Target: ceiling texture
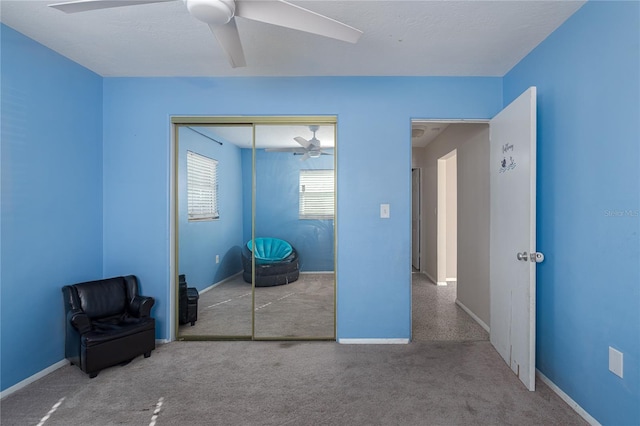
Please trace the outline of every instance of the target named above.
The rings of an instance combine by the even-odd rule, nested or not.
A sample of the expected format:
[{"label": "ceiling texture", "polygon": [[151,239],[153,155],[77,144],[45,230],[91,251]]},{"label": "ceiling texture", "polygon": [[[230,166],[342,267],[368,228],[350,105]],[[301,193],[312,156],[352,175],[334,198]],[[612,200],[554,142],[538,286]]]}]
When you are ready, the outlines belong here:
[{"label": "ceiling texture", "polygon": [[[232,68],[208,26],[190,15],[183,1],[179,0],[67,14],[47,6],[57,1],[21,0],[0,0],[0,18],[1,22],[104,77],[164,77],[353,76],[486,76],[501,77],[582,6],[585,1],[523,1],[325,0],[289,1],[297,5],[329,17],[361,30],[363,34],[356,44],[241,18],[236,20],[247,63],[246,67]],[[424,147],[446,128],[446,123],[417,123],[413,124],[413,147]],[[246,142],[240,133],[225,136],[241,145]],[[296,147],[291,135],[278,139]],[[334,144],[330,137],[318,134],[330,146]],[[306,129],[294,129],[299,134]]]},{"label": "ceiling texture", "polygon": [[363,31],[362,38],[354,44],[237,17],[237,23],[247,62],[246,68],[232,68],[207,25],[191,16],[182,0],[114,8],[67,14],[47,6],[58,1],[0,0],[0,20],[5,24],[104,77],[201,76],[502,76],[583,5],[584,1],[494,1],[354,0],[290,1],[295,4],[327,16]]}]

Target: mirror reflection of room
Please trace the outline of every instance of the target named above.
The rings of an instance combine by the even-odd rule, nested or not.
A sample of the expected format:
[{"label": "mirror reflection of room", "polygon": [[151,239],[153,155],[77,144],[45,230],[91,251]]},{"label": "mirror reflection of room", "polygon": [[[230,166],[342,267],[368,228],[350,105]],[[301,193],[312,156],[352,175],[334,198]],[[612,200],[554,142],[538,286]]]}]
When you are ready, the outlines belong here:
[{"label": "mirror reflection of room", "polygon": [[251,192],[251,159],[243,155],[243,151],[251,152],[253,131],[251,126],[180,126],[178,130],[178,272],[185,282],[184,287],[197,290],[197,320],[193,323],[183,310],[188,303],[183,290],[178,293],[179,317],[178,335],[182,337],[195,336],[248,337],[252,336],[252,287],[242,279],[241,247],[250,236],[243,223],[251,221],[251,196],[245,196],[247,191]]},{"label": "mirror reflection of room", "polygon": [[[178,242],[178,264],[183,288],[178,296],[180,306],[178,336],[182,338],[335,339],[334,209],[335,197],[334,149],[335,145],[335,125],[255,125],[255,153],[253,149],[253,127],[249,125],[180,126],[178,130]],[[196,187],[204,169],[205,180],[213,181],[211,193]],[[254,219],[251,212],[254,196],[256,205]],[[186,309],[188,301],[197,304]],[[196,200],[202,201],[206,206],[198,206]],[[255,175],[255,188],[251,184]]]},{"label": "mirror reflection of room", "polygon": [[[255,232],[256,244],[262,239],[279,245],[281,240],[292,247],[292,254],[278,263],[264,262],[255,251],[255,338],[334,338],[334,223],[335,179],[334,166],[335,126],[301,125],[291,126],[257,125],[255,135],[256,140],[255,163]],[[271,280],[269,270],[276,268],[291,273],[291,279]]]}]

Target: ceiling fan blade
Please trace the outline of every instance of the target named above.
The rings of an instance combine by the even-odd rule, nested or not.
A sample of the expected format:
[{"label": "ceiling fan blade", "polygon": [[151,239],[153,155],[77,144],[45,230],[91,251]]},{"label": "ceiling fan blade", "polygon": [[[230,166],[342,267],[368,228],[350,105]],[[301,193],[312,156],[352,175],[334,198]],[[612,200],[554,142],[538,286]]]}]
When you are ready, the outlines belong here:
[{"label": "ceiling fan blade", "polygon": [[238,30],[234,19],[223,25],[208,25],[226,54],[232,68],[241,67],[245,67],[246,63],[241,42],[239,36]]},{"label": "ceiling fan blade", "polygon": [[305,161],[310,158],[310,154],[311,153],[307,152],[301,157],[300,161]]},{"label": "ceiling fan blade", "polygon": [[166,2],[173,1],[178,1],[176,0],[125,0],[127,1],[119,0],[79,0],[75,1],[65,2],[51,4],[48,6],[67,13],[74,13],[87,11],[136,5],[145,4]]},{"label": "ceiling fan blade", "polygon": [[236,0],[236,5],[235,16],[239,16],[244,18],[315,34],[352,43],[356,43],[362,34],[362,31],[325,16],[282,0],[269,1],[259,0]]},{"label": "ceiling fan blade", "polygon": [[306,149],[308,149],[311,144],[310,143],[310,142],[303,138],[299,136],[297,137],[295,137],[294,140],[300,144],[300,145]]}]

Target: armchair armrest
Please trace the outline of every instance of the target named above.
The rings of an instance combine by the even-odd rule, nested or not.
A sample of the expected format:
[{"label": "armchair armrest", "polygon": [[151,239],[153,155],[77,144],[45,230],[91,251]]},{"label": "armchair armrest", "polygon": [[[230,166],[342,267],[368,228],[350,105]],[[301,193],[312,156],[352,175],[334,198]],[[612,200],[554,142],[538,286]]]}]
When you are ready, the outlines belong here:
[{"label": "armchair armrest", "polygon": [[70,310],[67,315],[67,319],[72,326],[81,334],[83,334],[91,330],[91,321],[89,317],[83,312],[79,310]]},{"label": "armchair armrest", "polygon": [[154,297],[137,296],[134,297],[131,301],[129,305],[129,312],[134,316],[139,318],[144,317],[150,317],[150,311],[155,302]]}]

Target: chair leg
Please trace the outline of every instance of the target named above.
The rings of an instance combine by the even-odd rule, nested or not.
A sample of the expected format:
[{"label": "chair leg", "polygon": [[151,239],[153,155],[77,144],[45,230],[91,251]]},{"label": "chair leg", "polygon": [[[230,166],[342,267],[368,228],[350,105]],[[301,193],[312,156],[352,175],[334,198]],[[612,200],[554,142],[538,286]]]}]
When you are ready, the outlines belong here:
[{"label": "chair leg", "polygon": [[192,321],[191,324],[191,326],[194,326],[195,325],[195,321]]},{"label": "chair leg", "polygon": [[149,352],[144,353],[144,358],[149,358],[151,355],[151,351],[147,351]]}]

